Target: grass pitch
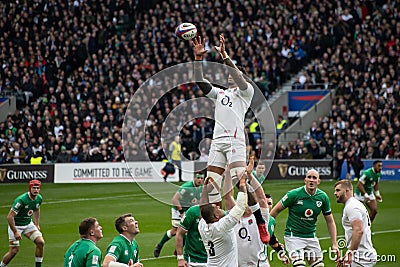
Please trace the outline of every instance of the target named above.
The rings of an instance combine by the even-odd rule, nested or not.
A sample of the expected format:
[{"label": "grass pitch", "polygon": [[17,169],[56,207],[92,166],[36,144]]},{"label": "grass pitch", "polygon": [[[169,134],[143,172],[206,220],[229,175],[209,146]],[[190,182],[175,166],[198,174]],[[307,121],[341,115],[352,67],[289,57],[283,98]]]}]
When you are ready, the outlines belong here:
[{"label": "grass pitch", "polygon": [[[175,243],[174,238],[165,245],[158,260],[153,258],[153,250],[155,245],[170,226],[170,206],[157,200],[142,190],[136,183],[121,183],[117,184],[43,184],[41,192],[44,202],[41,208],[41,217],[40,224],[46,243],[43,267],[63,266],[63,255],[69,246],[79,238],[78,225],[81,220],[86,217],[96,217],[102,226],[104,236],[97,244],[104,254],[108,244],[117,234],[114,225],[114,219],[124,213],[131,212],[138,221],[141,232],[136,238],[139,244],[141,260],[145,267],[159,266],[168,267],[177,266],[177,261],[172,255]],[[379,186],[383,197],[383,202],[379,204],[379,212],[372,226],[373,235],[372,240],[380,258],[377,266],[400,266],[400,181],[382,181]],[[0,256],[4,255],[8,248],[7,222],[6,217],[14,199],[27,190],[28,184],[1,184],[0,189]],[[291,181],[267,180],[263,185],[266,192],[270,193],[276,203],[289,190],[302,185],[302,181]],[[18,267],[34,266],[34,244],[29,239],[22,238],[20,251],[9,266]],[[331,204],[338,231],[339,238],[343,238],[343,229],[341,225],[341,217],[343,205],[336,203],[333,193],[333,181],[323,181],[319,188],[327,192],[331,200]],[[323,250],[330,246],[330,241],[325,221],[321,215],[319,219],[317,233]],[[171,198],[174,192],[163,183],[156,183],[151,185],[151,195],[158,197]],[[281,241],[287,215],[286,210],[277,217],[276,235]],[[333,262],[329,260],[328,254],[325,254],[325,267],[336,266]],[[273,257],[271,266],[284,266]]]}]

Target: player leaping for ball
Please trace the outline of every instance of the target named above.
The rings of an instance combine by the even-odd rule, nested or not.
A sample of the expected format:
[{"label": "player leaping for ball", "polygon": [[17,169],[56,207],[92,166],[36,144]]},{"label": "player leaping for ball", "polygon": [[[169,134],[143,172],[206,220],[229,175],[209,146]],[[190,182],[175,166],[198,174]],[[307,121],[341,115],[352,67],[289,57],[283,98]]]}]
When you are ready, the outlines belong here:
[{"label": "player leaping for ball", "polygon": [[[210,82],[203,78],[203,69],[202,65],[203,55],[208,52],[205,49],[205,40],[199,36],[193,39],[192,43],[195,56],[194,71],[194,77],[197,84],[204,94],[208,97],[215,100],[215,125],[211,147],[207,167],[207,176],[212,177],[218,186],[209,194],[209,199],[211,203],[221,202],[220,190],[221,189],[222,176],[228,163],[233,182],[237,183],[238,179],[235,173],[242,173],[246,168],[246,150],[244,120],[245,115],[250,105],[254,93],[254,89],[251,83],[247,82],[243,74],[232,61],[225,50],[225,40],[223,34],[220,34],[220,45],[215,48],[220,54],[228,68],[229,73],[228,82],[229,88],[225,90],[212,86]],[[268,243],[269,237],[265,222],[260,212],[256,214],[257,225],[259,225],[260,238],[264,243]],[[267,208],[266,203],[260,203],[261,208]]]}]

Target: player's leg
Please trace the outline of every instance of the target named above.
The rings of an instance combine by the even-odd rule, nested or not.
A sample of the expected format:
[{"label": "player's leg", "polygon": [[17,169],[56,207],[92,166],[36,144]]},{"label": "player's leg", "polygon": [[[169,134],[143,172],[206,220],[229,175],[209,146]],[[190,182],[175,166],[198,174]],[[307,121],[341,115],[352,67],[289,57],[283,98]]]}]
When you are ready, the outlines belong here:
[{"label": "player's leg", "polygon": [[[19,251],[20,244],[19,240],[16,240],[12,231],[10,227],[8,227],[9,243],[9,251],[4,255],[0,264],[0,267],[5,267],[14,258]],[[22,231],[23,230],[18,227],[17,228],[18,232],[21,234]]]},{"label": "player's leg", "polygon": [[293,266],[294,267],[305,267],[306,263],[304,259],[304,249],[307,245],[307,243],[304,239],[297,237],[284,236],[285,246],[288,253],[289,258]]},{"label": "player's leg", "polygon": [[305,249],[305,255],[310,265],[310,267],[324,267],[323,258],[322,252],[321,249],[318,238],[308,238],[307,241],[308,239],[307,245]]},{"label": "player's leg", "polygon": [[35,253],[35,257],[36,267],[40,267],[42,266],[44,251],[44,246],[45,242],[43,238],[42,234],[38,229],[33,223],[30,223],[24,231],[23,234],[28,238],[34,242],[36,246]]},{"label": "player's leg", "polygon": [[207,166],[207,176],[213,178],[215,187],[208,194],[208,199],[210,203],[215,203],[221,205],[222,199],[220,193],[223,178],[222,176],[225,170],[227,159],[223,150],[223,145],[212,142],[210,150],[208,163]]},{"label": "player's leg", "polygon": [[369,216],[371,221],[372,222],[376,216],[378,212],[378,208],[376,199],[372,199],[372,200],[366,202],[366,204],[370,210]]},{"label": "player's leg", "polygon": [[153,252],[155,258],[159,257],[161,251],[164,244],[169,241],[172,237],[176,235],[177,227],[179,226],[180,220],[181,219],[179,211],[178,211],[173,208],[171,208],[171,215],[172,221],[171,219],[172,228],[165,232],[163,236],[159,242],[156,246]]}]

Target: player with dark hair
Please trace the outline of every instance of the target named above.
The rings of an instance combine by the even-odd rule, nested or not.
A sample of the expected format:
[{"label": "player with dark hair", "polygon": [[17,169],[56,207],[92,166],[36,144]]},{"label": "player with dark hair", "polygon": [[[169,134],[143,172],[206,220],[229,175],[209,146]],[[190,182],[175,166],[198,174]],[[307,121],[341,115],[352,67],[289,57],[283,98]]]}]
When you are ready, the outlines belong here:
[{"label": "player with dark hair", "polygon": [[381,160],[375,160],[372,167],[364,171],[359,180],[354,194],[354,197],[361,202],[365,202],[369,209],[370,209],[369,216],[372,222],[376,216],[378,209],[377,200],[382,203],[382,197],[379,190],[379,182],[382,175],[381,171],[383,165]]},{"label": "player with dark hair", "polygon": [[139,248],[137,243],[135,239],[136,235],[140,232],[138,225],[138,221],[135,220],[132,214],[128,213],[120,216],[115,220],[115,227],[120,235],[114,238],[107,248],[107,253],[102,264],[102,267],[126,267],[130,266],[137,267],[144,267],[139,261]]},{"label": "player with dark hair", "polygon": [[205,176],[204,171],[198,171],[194,173],[193,180],[186,182],[180,186],[178,190],[174,195],[172,199],[173,205],[171,209],[172,224],[172,228],[165,233],[160,241],[156,246],[153,252],[155,258],[159,257],[162,248],[166,242],[176,235],[177,229],[184,214],[190,207],[199,204],[200,199],[202,190],[203,181]]},{"label": "player with dark hair", "polygon": [[[254,93],[254,89],[251,83],[247,81],[243,74],[232,61],[225,50],[225,39],[223,33],[219,37],[220,45],[215,47],[220,54],[225,64],[228,68],[229,75],[228,80],[228,89],[223,89],[215,87],[203,77],[203,67],[202,65],[203,55],[208,52],[205,49],[205,40],[199,36],[193,39],[192,43],[195,56],[194,69],[194,77],[197,84],[203,93],[209,98],[215,100],[214,120],[216,121],[207,166],[207,176],[213,178],[217,186],[209,193],[210,203],[216,203],[221,201],[220,190],[222,182],[222,175],[225,171],[226,166],[228,166],[230,174],[235,185],[238,180],[236,173],[242,173],[246,168],[246,148],[244,118],[247,111],[250,106]],[[268,242],[269,238],[266,225],[261,216],[259,216],[257,223],[259,227],[260,238],[264,243]]]},{"label": "player with dark hair", "polygon": [[71,245],[67,251],[64,256],[64,267],[84,267],[88,266],[93,267],[101,267],[102,254],[100,250],[96,245],[97,241],[103,237],[102,228],[98,222],[96,218],[86,218],[80,222],[79,227],[80,239],[75,242]]},{"label": "player with dark hair", "polygon": [[41,267],[42,265],[44,250],[44,240],[39,226],[40,214],[40,206],[42,203],[42,197],[40,193],[41,183],[39,180],[31,180],[29,183],[29,190],[15,199],[7,218],[8,224],[9,246],[9,251],[4,255],[0,264],[1,267],[6,267],[19,251],[20,241],[23,235],[25,236],[34,242],[36,246],[35,253],[35,257],[36,267]]},{"label": "player with dark hair", "polygon": [[371,239],[371,222],[367,210],[364,205],[363,205],[353,197],[353,187],[350,181],[346,180],[341,180],[334,184],[335,192],[335,196],[338,203],[344,204],[342,219],[342,224],[345,231],[345,236],[348,250],[344,256],[338,260],[338,266],[342,267],[346,266],[359,267],[357,266],[367,267],[371,267],[375,265],[377,261],[377,253],[373,246]]}]

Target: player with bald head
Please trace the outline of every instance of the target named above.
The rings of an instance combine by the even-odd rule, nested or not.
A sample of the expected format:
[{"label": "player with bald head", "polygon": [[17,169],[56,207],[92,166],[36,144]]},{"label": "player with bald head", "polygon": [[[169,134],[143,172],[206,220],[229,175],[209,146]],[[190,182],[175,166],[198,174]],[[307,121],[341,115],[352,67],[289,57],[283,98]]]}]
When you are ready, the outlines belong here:
[{"label": "player with bald head", "polygon": [[317,219],[321,211],[325,218],[332,244],[332,249],[338,253],[336,238],[336,226],[332,215],[329,198],[326,193],[318,188],[320,181],[319,173],[314,169],[308,170],[304,179],[305,185],[287,192],[279,202],[274,207],[269,214],[275,218],[285,208],[289,208],[289,213],[284,234],[285,245],[290,259],[294,267],[302,267],[306,266],[306,259],[311,267],[324,267],[321,249],[316,233]]}]

